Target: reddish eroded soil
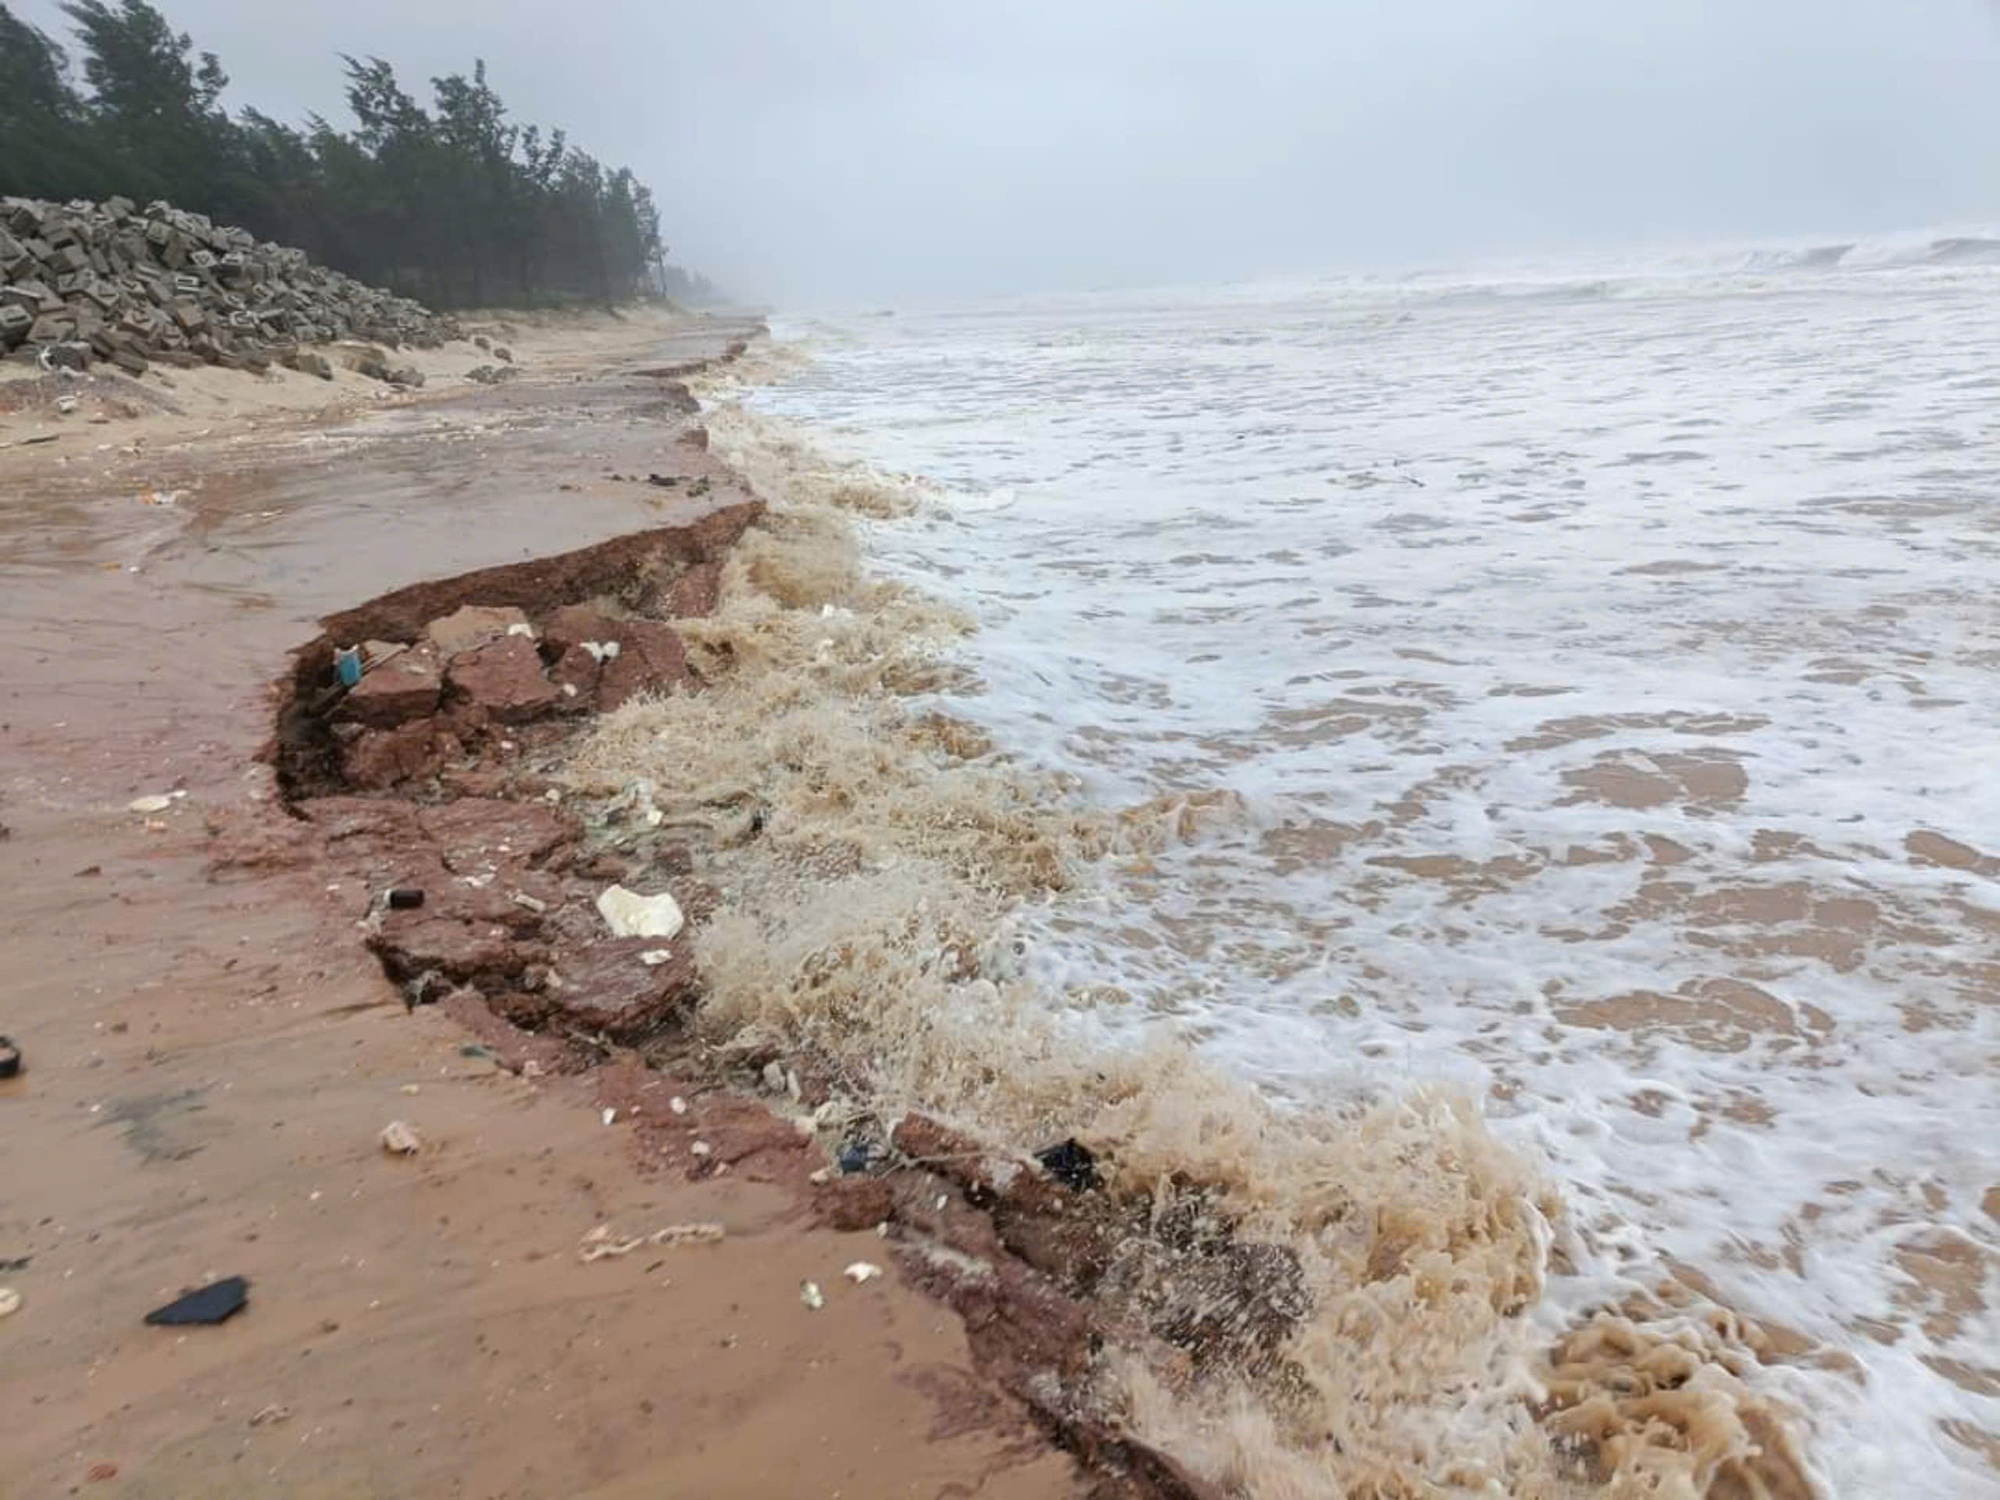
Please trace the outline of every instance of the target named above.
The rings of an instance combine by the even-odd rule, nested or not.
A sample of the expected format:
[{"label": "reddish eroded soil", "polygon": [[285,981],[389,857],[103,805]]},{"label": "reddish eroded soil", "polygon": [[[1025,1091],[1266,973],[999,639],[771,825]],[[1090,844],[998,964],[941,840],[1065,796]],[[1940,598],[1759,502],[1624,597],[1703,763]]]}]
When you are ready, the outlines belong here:
[{"label": "reddish eroded soil", "polygon": [[[686,589],[689,576],[717,573],[724,554],[759,513],[739,504],[683,530],[659,529],[547,559],[437,581],[343,613],[301,651],[280,698],[274,757],[287,804],[306,829],[284,849],[256,840],[218,844],[219,860],[257,865],[303,858],[373,897],[365,938],[411,1009],[438,1004],[480,1036],[500,1067],[528,1078],[591,1071],[609,1120],[626,1120],[640,1167],[810,1191],[817,1223],[840,1234],[877,1231],[910,1278],[960,1315],[977,1367],[1092,1470],[1098,1495],[1193,1500],[1216,1493],[1166,1457],[1121,1434],[1093,1379],[1101,1343],[1158,1341],[1241,1368],[1271,1358],[1303,1308],[1295,1263],[1274,1248],[1233,1244],[1224,1225],[1162,1245],[1085,1181],[1060,1183],[1050,1171],[915,1115],[863,1142],[868,1164],[839,1175],[812,1119],[783,1118],[747,1094],[761,1076],[802,1110],[830,1103],[836,1063],[771,1055],[718,1060],[686,1025],[702,994],[689,938],[721,899],[689,878],[690,851],[613,806],[577,805],[537,769],[561,763],[570,738],[636,692],[701,692],[673,626],[714,603],[712,588]],[[675,897],[690,930],[670,935],[613,937],[595,903],[608,879]],[[365,640],[369,669],[351,688],[336,673],[342,643]],[[384,759],[373,747],[394,738],[410,753]],[[981,1410],[1011,1407],[990,1392]],[[567,700],[553,686],[578,680]]]},{"label": "reddish eroded soil", "polygon": [[[24,1300],[0,1325],[1,1495],[1054,1496],[1079,1492],[1070,1462],[1037,1438],[1022,1407],[979,1373],[959,1323],[895,1276],[856,1288],[839,1273],[881,1241],[809,1226],[795,1191],[757,1179],[756,1150],[693,1182],[636,1167],[660,1159],[642,1115],[602,1120],[617,1074],[558,1077],[568,1043],[522,1033],[458,993],[411,1011],[365,947],[373,887],[323,854],[318,826],[286,816],[275,774],[256,759],[273,717],[267,686],[328,612],[421,583],[703,519],[743,499],[697,445],[671,439],[681,404],[653,377],[610,372],[558,387],[534,382],[399,406],[332,427],[307,423],[147,452],[116,447],[57,467],[28,450],[0,459],[0,826],[0,1030],[21,1044],[25,1073],[0,1085],[0,1282]],[[147,1329],[142,1315],[183,1290],[232,1273],[250,1278],[250,1308],[221,1328]],[[636,1236],[684,1222],[721,1222],[728,1239],[583,1263],[577,1246],[598,1225]],[[441,862],[480,857],[499,812],[414,810]],[[712,353],[721,335],[702,329],[646,359],[684,363]],[[377,1135],[393,1119],[413,1125],[424,1148],[410,1159],[385,1155]],[[687,475],[680,492],[609,478],[631,472]],[[185,792],[158,814],[128,810],[135,797]],[[176,489],[178,506],[141,505],[138,494]],[[822,1311],[800,1303],[806,1279],[826,1289]]]},{"label": "reddish eroded soil", "polygon": [[[824,1131],[802,1112],[837,1102],[838,1060],[712,1052],[687,1024],[702,994],[690,939],[721,899],[692,878],[693,854],[623,799],[573,801],[553,775],[591,719],[641,693],[702,691],[675,626],[714,608],[723,560],[762,507],[728,503],[689,525],[651,529],[554,556],[424,582],[330,616],[280,689],[271,759],[298,829],[280,846],[263,837],[218,840],[214,856],[229,868],[304,862],[368,897],[364,938],[412,1011],[436,1005],[478,1034],[500,1068],[529,1078],[591,1071],[608,1121],[624,1120],[641,1169],[776,1185],[810,1198],[820,1227],[840,1234],[879,1233],[884,1254],[961,1318],[977,1369],[1001,1388],[981,1410],[1026,1412],[1092,1472],[1095,1494],[1146,1500],[1198,1500],[1219,1492],[1122,1431],[1098,1381],[1098,1352],[1108,1343],[1153,1350],[1169,1369],[1205,1362],[1241,1369],[1270,1365],[1307,1305],[1296,1260],[1276,1246],[1237,1243],[1230,1224],[1194,1209],[1178,1230],[1098,1192],[1088,1152],[1071,1142],[1070,1171],[1009,1155],[924,1117]],[[614,937],[596,903],[610,881],[677,900],[687,931]],[[789,1100],[789,1119],[749,1096],[759,1082]],[[341,657],[358,649],[363,675],[342,679]],[[837,1171],[828,1143],[865,1159]]]}]

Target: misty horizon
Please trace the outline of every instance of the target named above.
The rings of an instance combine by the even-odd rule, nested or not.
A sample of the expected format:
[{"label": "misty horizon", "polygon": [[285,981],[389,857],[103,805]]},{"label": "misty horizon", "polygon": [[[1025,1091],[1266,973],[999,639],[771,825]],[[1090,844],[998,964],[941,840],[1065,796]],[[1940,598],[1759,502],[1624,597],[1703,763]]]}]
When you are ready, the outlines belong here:
[{"label": "misty horizon", "polygon": [[[1658,0],[1613,17],[1575,0],[1495,6],[1450,0],[1418,18],[1382,4],[1025,4],[1003,15],[911,0],[866,6],[774,0],[717,11],[671,7],[637,16],[600,0],[577,0],[560,27],[488,18],[463,0],[412,6],[365,0],[270,7],[233,0],[169,0],[160,8],[231,73],[226,108],[345,120],[340,53],[387,58],[414,92],[482,57],[520,122],[556,126],[606,160],[629,163],[657,193],[672,258],[745,297],[788,307],[1075,291],[1441,265],[1591,250],[1763,239],[1844,239],[2000,220],[2000,16],[1982,0],[1926,0],[1891,13],[1773,0],[1728,20]],[[53,0],[23,0],[15,12],[68,45],[70,28]]]}]

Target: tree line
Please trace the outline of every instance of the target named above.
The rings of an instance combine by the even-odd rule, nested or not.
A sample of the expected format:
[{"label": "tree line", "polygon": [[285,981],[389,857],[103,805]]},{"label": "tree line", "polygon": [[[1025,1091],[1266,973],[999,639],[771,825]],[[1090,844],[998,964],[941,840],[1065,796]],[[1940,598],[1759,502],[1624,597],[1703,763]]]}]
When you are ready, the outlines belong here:
[{"label": "tree line", "polygon": [[295,128],[248,108],[232,117],[220,102],[229,80],[216,54],[201,51],[146,0],[69,0],[61,7],[75,27],[77,67],[63,45],[16,17],[0,0],[0,193],[51,199],[161,199],[305,251],[322,263],[440,308],[621,299],[668,284],[658,213],[651,192],[627,170],[609,170],[557,131],[513,124],[480,62],[472,72],[435,79],[428,109],[405,89],[388,61],[344,57],[353,128],[343,131],[316,114]]}]

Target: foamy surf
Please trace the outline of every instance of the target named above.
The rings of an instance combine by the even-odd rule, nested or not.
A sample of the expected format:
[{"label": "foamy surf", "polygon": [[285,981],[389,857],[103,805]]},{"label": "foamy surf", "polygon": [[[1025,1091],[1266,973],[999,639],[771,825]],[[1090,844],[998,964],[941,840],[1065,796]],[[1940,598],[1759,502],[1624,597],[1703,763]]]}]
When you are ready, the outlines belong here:
[{"label": "foamy surf", "polygon": [[[1133,1336],[1105,1354],[1098,1390],[1143,1435],[1240,1494],[1261,1497],[1444,1493],[1803,1496],[1809,1492],[1773,1371],[1786,1351],[1685,1283],[1659,1275],[1609,1276],[1531,1159],[1502,1143],[1464,1090],[1380,1087],[1341,1103],[1286,1100],[1202,1056],[1170,1014],[1135,1024],[1125,995],[1047,983],[1036,927],[1116,907],[1119,885],[1257,825],[1256,810],[1226,786],[1196,782],[1115,803],[1084,795],[1081,780],[1000,748],[960,712],[983,688],[968,664],[969,616],[871,568],[861,538],[952,507],[934,487],[827,458],[799,435],[734,405],[740,372],[706,384],[711,445],[752,480],[773,511],[731,559],[719,614],[688,632],[712,687],[697,697],[630,706],[598,730],[571,769],[579,790],[605,796],[645,781],[652,806],[689,833],[725,903],[698,943],[710,994],[699,1022],[718,1048],[804,1047],[835,1062],[869,1111],[924,1108],[1023,1149],[1075,1134],[1107,1155],[1113,1191],[1147,1222],[1096,1292]],[[1176,1234],[1192,1213],[1246,1244],[1282,1246],[1307,1299],[1279,1348],[1191,1362],[1162,1322]]]},{"label": "foamy surf", "polygon": [[[755,398],[841,454],[928,475],[952,493],[1016,492],[1003,518],[950,507],[870,532],[874,565],[979,617],[964,647],[985,691],[952,707],[1006,748],[1112,802],[1205,785],[1241,795],[1246,823],[1022,917],[1033,976],[1115,1036],[1174,1016],[1217,1064],[1301,1102],[1452,1083],[1479,1096],[1492,1129],[1559,1181],[1583,1253],[1544,1300],[1576,1315],[1666,1271],[1774,1329],[1776,1363],[1749,1378],[1807,1413],[1832,1493],[2000,1493],[2000,1333],[1990,1295],[2000,1258],[2000,1092],[1993,1089],[2000,810],[1988,764],[1999,737],[1990,400],[2000,345],[1992,269],[1919,263],[1865,243],[1838,266],[1772,270],[1761,251],[1500,272],[1018,302],[820,333],[821,363]],[[1617,296],[1494,297],[1492,283],[1617,283]]]}]

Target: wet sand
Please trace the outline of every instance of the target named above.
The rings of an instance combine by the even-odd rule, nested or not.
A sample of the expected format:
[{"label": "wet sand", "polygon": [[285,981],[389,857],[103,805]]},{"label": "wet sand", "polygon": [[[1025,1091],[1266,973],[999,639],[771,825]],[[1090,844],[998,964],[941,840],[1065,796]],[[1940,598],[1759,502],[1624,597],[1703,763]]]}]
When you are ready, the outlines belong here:
[{"label": "wet sand", "polygon": [[[522,1079],[464,1051],[467,1033],[438,1011],[408,1013],[355,932],[368,895],[288,858],[267,869],[215,869],[214,844],[293,846],[260,746],[269,732],[272,684],[321,616],[429,577],[520,560],[694,517],[703,505],[630,480],[673,463],[628,370],[714,355],[742,329],[629,322],[520,338],[521,381],[388,398],[336,388],[338,406],[272,404],[244,377],[196,414],[0,417],[0,444],[58,427],[59,441],[0,450],[0,977],[0,1030],[21,1044],[25,1073],[0,1085],[0,1281],[24,1300],[0,1325],[0,1406],[9,1440],[0,1495],[1053,1496],[1081,1492],[1068,1459],[1050,1452],[1015,1405],[975,1372],[956,1317],[900,1280],[872,1236],[816,1230],[791,1192],[725,1177],[692,1184],[641,1172],[630,1127],[603,1123],[605,1078]],[[188,1288],[231,1273],[251,1279],[249,1310],[219,1329],[148,1329],[143,1314]],[[578,1244],[600,1224],[634,1234],[688,1221],[720,1221],[728,1239],[582,1264]],[[385,1156],[377,1135],[392,1119],[410,1122],[425,1144],[414,1159]],[[885,1280],[852,1287],[840,1270],[864,1257],[891,1267]],[[135,797],[185,792],[162,814],[130,812]],[[801,1305],[805,1279],[826,1289],[824,1310]]]}]

